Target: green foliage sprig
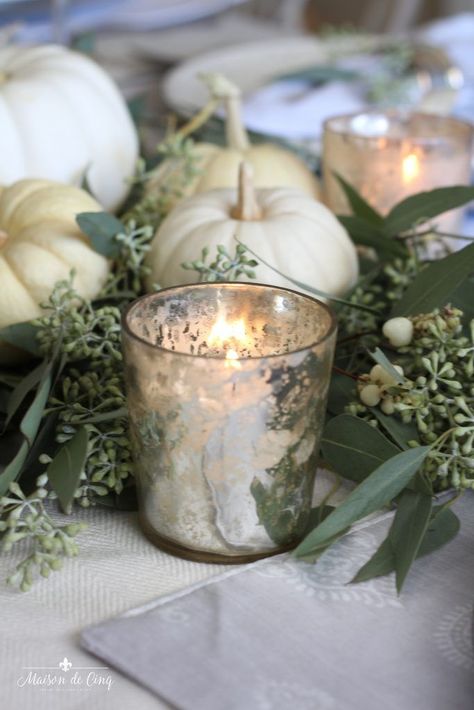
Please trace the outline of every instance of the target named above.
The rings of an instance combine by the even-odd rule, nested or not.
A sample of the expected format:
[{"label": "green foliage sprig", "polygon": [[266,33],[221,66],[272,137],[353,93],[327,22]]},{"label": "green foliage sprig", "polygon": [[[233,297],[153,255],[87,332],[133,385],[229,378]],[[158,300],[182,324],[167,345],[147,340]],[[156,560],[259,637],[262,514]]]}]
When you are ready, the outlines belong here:
[{"label": "green foliage sprig", "polygon": [[390,360],[403,368],[403,376],[399,383],[375,366],[370,373],[359,376],[358,389],[361,394],[367,386],[378,390],[379,402],[372,407],[364,405],[360,400],[349,403],[346,409],[349,413],[362,417],[374,426],[383,429],[390,429],[389,417],[399,423],[400,431],[406,424],[407,446],[432,445],[439,441],[439,446],[433,447],[420,470],[432,483],[435,492],[448,488],[463,489],[474,488],[474,320],[470,324],[467,335],[463,333],[462,312],[449,306],[439,310],[412,318],[413,335],[409,344],[395,348]]},{"label": "green foliage sprig", "polygon": [[[295,551],[297,557],[315,559],[357,520],[382,506],[396,505],[394,520],[385,541],[352,581],[359,582],[394,571],[399,593],[414,560],[449,542],[459,530],[459,521],[449,507],[461,490],[474,487],[473,415],[474,383],[473,324],[471,317],[474,265],[474,245],[470,244],[460,251],[430,263],[420,259],[420,240],[438,233],[431,220],[447,209],[456,207],[474,198],[474,189],[462,186],[440,189],[410,197],[395,206],[384,219],[350,185],[339,179],[354,215],[340,218],[358,244],[375,249],[377,257],[348,299],[373,306],[377,313],[368,313],[338,305],[340,326],[339,343],[336,352],[336,372],[330,387],[328,422],[322,440],[322,457],[335,471],[358,484],[356,490],[306,537]],[[409,327],[409,338],[392,338],[393,316]],[[446,488],[454,491],[450,499],[440,506],[433,506],[433,495]],[[398,257],[392,245],[398,242],[401,247]],[[457,306],[468,307],[465,316]]]},{"label": "green foliage sprig", "polygon": [[9,552],[16,543],[30,543],[31,550],[29,555],[17,565],[16,569],[7,580],[10,585],[18,586],[23,591],[29,591],[38,572],[44,577],[48,577],[51,571],[56,571],[62,568],[63,558],[76,556],[79,549],[74,538],[86,526],[80,523],[71,523],[61,526],[53,519],[45,507],[44,502],[48,495],[46,474],[37,479],[37,488],[27,496],[15,481],[10,484],[9,493],[0,500],[0,529],[3,533],[2,544],[2,552]]},{"label": "green foliage sprig", "polygon": [[[457,517],[445,507],[433,506],[433,493],[450,485],[460,489],[472,486],[472,333],[456,308],[469,310],[471,275],[474,271],[474,244],[433,264],[423,261],[418,241],[424,239],[438,213],[472,199],[474,190],[463,187],[447,188],[406,199],[383,218],[341,179],[354,215],[341,218],[356,242],[370,251],[363,275],[353,292],[337,302],[340,331],[329,403],[329,419],[322,442],[323,455],[339,473],[358,483],[358,492],[332,511],[329,506],[311,518],[316,525],[295,553],[300,557],[317,557],[356,520],[383,505],[397,504],[395,519],[387,540],[360,572],[355,581],[395,570],[399,590],[414,559],[446,543],[457,532]],[[10,372],[0,377],[0,408],[4,413],[4,436],[12,453],[0,471],[0,525],[7,551],[18,541],[29,541],[31,552],[9,579],[26,591],[36,573],[59,567],[62,557],[77,554],[74,538],[79,526],[58,526],[50,515],[48,498],[57,499],[63,511],[70,512],[74,503],[86,506],[100,502],[118,506],[127,505],[134,490],[126,414],[120,340],[121,307],[143,292],[143,279],[149,274],[145,260],[154,231],[198,169],[192,143],[180,138],[161,147],[168,164],[150,179],[157,179],[153,194],[144,190],[150,178],[143,172],[138,181],[139,195],[120,219],[103,213],[81,215],[77,220],[98,251],[112,260],[113,270],[97,302],[91,303],[77,296],[73,278],[56,286],[40,318],[33,323],[11,326],[0,337],[44,359],[20,380]],[[194,270],[203,282],[255,277],[259,258],[250,258],[244,244],[238,244],[234,256],[221,246],[213,258],[207,250],[183,267]],[[356,392],[364,386],[373,359],[394,376],[391,362],[404,366],[404,377],[381,391],[380,402],[370,407],[360,401]],[[394,347],[383,337],[382,324],[393,315],[410,316],[416,336],[407,346]],[[411,529],[409,540],[402,531]]]},{"label": "green foliage sprig", "polygon": [[138,225],[148,227],[155,231],[169,212],[185,192],[187,187],[201,171],[200,164],[200,158],[195,149],[194,140],[177,133],[172,133],[157,148],[159,166],[149,170],[144,159],[139,160],[137,174],[133,182],[139,197],[124,216],[124,220],[132,220]]},{"label": "green foliage sprig", "polygon": [[197,272],[199,281],[211,282],[228,281],[238,280],[243,275],[250,279],[256,279],[255,267],[258,266],[258,261],[247,256],[247,248],[239,243],[236,247],[234,256],[231,256],[226,248],[222,244],[217,247],[216,254],[213,260],[208,263],[209,253],[209,249],[206,247],[202,250],[200,259],[190,262],[186,262],[181,265],[183,269]]}]

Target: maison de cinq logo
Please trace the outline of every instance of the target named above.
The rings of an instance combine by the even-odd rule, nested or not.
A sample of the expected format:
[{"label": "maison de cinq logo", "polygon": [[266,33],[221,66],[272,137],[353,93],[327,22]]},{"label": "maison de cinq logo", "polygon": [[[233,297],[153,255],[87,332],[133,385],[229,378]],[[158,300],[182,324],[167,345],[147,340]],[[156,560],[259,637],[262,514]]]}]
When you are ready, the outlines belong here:
[{"label": "maison de cinq logo", "polygon": [[65,656],[56,666],[49,667],[24,667],[22,675],[17,680],[17,686],[21,688],[26,687],[36,687],[41,690],[55,691],[68,690],[89,691],[95,689],[110,691],[114,682],[108,667],[85,666],[76,666]]}]

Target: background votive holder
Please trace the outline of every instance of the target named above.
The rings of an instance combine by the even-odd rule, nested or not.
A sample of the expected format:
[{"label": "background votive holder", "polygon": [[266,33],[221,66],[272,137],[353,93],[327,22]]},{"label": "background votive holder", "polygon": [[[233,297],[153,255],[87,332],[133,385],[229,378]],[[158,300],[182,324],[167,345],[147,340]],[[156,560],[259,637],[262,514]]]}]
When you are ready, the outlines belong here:
[{"label": "background votive holder", "polygon": [[[320,436],[324,420],[336,335],[336,319],[328,306],[299,292],[262,285],[237,283],[206,283],[166,289],[133,302],[123,316],[123,346],[130,426],[142,529],[149,538],[160,547],[179,556],[210,562],[247,562],[294,547],[304,534],[311,506]],[[215,342],[212,326],[219,321],[244,324],[243,332],[227,342]]]},{"label": "background votive holder", "polygon": [[[474,133],[472,124],[453,118],[424,113],[409,113],[394,111],[384,113],[370,112],[338,116],[325,121],[323,141],[323,163],[324,197],[326,204],[337,214],[350,214],[351,210],[334,173],[338,173],[348,182],[376,209],[385,216],[396,203],[410,195],[440,187],[470,184],[473,137]],[[458,209],[434,219],[442,231],[452,232],[458,230],[463,211]]]}]

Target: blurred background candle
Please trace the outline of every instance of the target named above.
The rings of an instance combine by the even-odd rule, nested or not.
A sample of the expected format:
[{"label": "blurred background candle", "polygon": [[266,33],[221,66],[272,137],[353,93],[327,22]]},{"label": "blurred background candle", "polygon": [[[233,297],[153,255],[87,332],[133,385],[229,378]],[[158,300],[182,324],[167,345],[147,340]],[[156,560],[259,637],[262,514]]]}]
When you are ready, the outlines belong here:
[{"label": "blurred background candle", "polygon": [[124,315],[123,342],[129,415],[142,526],[147,536],[166,550],[195,560],[233,562],[250,560],[294,546],[303,536],[311,506],[320,434],[324,418],[336,333],[335,317],[326,305],[304,295],[283,289],[253,284],[222,284],[215,283],[175,287],[141,298]]},{"label": "blurred background candle", "polygon": [[[325,201],[332,210],[340,214],[350,213],[350,207],[333,173],[338,173],[359,191],[370,204],[384,215],[398,202],[411,194],[445,186],[470,184],[472,152],[473,128],[469,123],[452,118],[420,113],[407,114],[399,112],[366,112],[361,114],[338,116],[330,119],[325,123],[323,145],[323,168]],[[456,210],[435,219],[441,230],[450,232],[458,230],[462,211]]]}]

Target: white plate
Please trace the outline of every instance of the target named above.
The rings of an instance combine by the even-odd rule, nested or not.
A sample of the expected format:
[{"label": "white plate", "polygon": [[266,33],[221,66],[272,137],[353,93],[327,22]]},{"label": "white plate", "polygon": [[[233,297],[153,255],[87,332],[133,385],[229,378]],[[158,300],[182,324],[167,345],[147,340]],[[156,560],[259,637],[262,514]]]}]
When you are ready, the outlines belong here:
[{"label": "white plate", "polygon": [[263,40],[229,47],[208,52],[188,60],[170,71],[165,77],[162,86],[165,100],[174,110],[193,109],[200,108],[207,101],[208,93],[197,77],[200,72],[221,72],[238,85],[245,95],[270,82],[275,76],[307,67],[316,63],[327,63],[329,56],[328,45],[313,37],[283,37],[278,39]]},{"label": "white plate", "polygon": [[[366,108],[363,92],[356,82],[331,82],[319,88],[307,90],[294,82],[280,82],[273,84],[275,77],[314,65],[325,65],[333,62],[335,55],[341,56],[341,52],[362,55],[383,47],[392,39],[375,35],[357,36],[324,40],[312,36],[284,37],[261,40],[214,50],[187,60],[166,75],[162,87],[165,101],[175,111],[188,113],[202,107],[208,99],[207,90],[197,76],[201,73],[221,72],[240,87],[246,100],[244,116],[248,128],[294,140],[311,140],[320,136],[323,120],[332,115],[354,112]],[[434,91],[421,97],[417,109],[445,113],[450,110],[456,93],[454,89],[443,85],[441,90]],[[417,47],[417,64],[420,70],[447,73],[447,69],[453,70],[445,53],[438,49]]]}]

